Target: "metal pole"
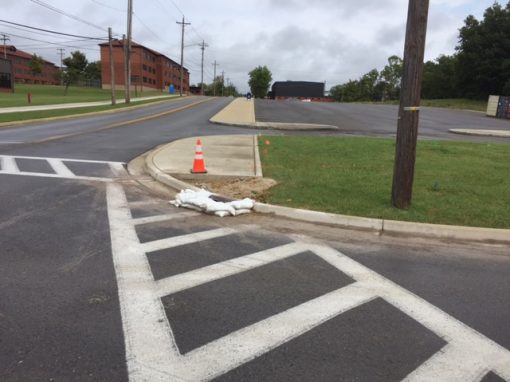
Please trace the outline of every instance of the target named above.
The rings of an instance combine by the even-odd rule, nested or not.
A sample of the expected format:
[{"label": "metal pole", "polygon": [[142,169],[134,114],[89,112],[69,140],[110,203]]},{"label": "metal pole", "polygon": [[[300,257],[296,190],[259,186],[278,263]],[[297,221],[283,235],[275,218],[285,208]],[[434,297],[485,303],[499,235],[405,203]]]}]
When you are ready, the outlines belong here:
[{"label": "metal pole", "polygon": [[111,81],[111,102],[112,106],[116,104],[115,83],[115,74],[113,56],[112,35],[112,31],[111,27],[108,28],[109,50],[110,71]]},{"label": "metal pole", "polygon": [[400,99],[396,144],[396,149],[392,190],[392,203],[395,207],[403,209],[410,207],[411,203],[415,164],[421,94],[421,87],[423,72],[423,65],[429,4],[429,0],[409,0],[408,16],[404,54],[404,63]]}]

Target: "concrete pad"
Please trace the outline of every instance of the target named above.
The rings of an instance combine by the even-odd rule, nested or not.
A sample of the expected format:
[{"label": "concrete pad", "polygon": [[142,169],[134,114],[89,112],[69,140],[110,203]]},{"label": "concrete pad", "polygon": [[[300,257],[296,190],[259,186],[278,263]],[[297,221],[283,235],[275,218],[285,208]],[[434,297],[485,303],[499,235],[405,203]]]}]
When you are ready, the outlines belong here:
[{"label": "concrete pad", "polygon": [[236,98],[226,107],[214,116],[209,120],[214,123],[231,124],[255,124],[255,113],[254,100],[248,100],[245,98]]},{"label": "concrete pad", "polygon": [[479,136],[505,137],[506,137],[510,138],[510,131],[504,130],[493,130],[471,129],[450,129],[449,131],[456,134],[472,135]]},{"label": "concrete pad", "polygon": [[210,122],[218,124],[251,128],[262,129],[293,130],[338,130],[337,126],[319,124],[301,123],[260,122],[256,121],[254,100],[248,100],[244,98],[236,98],[222,110],[210,119]]},{"label": "concrete pad", "polygon": [[[209,136],[202,139],[202,147],[204,155],[205,166],[207,170],[207,176],[228,176],[251,177],[262,176],[258,153],[257,140],[255,136]],[[173,142],[164,146],[156,152],[152,159],[156,167],[161,171],[167,174],[181,175],[189,175],[193,164],[195,152],[196,138],[188,138]],[[195,175],[199,177],[204,175]]]}]

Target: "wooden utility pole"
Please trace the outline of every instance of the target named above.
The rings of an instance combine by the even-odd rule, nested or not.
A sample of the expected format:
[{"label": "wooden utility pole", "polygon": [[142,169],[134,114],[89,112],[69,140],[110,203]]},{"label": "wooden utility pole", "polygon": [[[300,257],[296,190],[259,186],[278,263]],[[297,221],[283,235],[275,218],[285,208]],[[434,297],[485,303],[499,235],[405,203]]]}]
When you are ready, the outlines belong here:
[{"label": "wooden utility pole", "polygon": [[112,30],[110,26],[108,29],[109,51],[110,70],[111,82],[111,104],[114,105],[116,104],[115,83],[115,74],[113,56],[112,35]]},{"label": "wooden utility pole", "polygon": [[130,103],[130,97],[131,75],[131,51],[132,29],[132,23],[133,5],[132,0],[128,0],[127,24],[127,39],[126,58],[126,71],[125,94],[125,103],[128,104]]},{"label": "wooden utility pole", "polygon": [[1,34],[3,42],[3,49],[4,59],[7,59],[7,55],[6,42],[10,40],[9,37],[8,38],[6,34]]},{"label": "wooden utility pole", "polygon": [[224,94],[224,77],[225,73],[226,72],[222,71],[222,75],[221,88],[221,95],[223,98]]},{"label": "wooden utility pole", "polygon": [[202,41],[202,44],[200,45],[201,51],[202,49],[201,62],[201,94],[203,97],[204,93],[204,53],[205,49],[208,45],[204,42],[206,41]]},{"label": "wooden utility pole", "polygon": [[65,50],[64,48],[58,48],[57,51],[59,51],[60,57],[60,81],[62,87],[64,85],[63,70],[63,58]]},{"label": "wooden utility pole", "polygon": [[404,53],[403,72],[401,87],[396,144],[396,149],[392,190],[392,203],[395,207],[403,209],[409,208],[411,204],[415,165],[418,130],[424,55],[427,24],[429,0],[409,0],[408,15]]},{"label": "wooden utility pole", "polygon": [[214,70],[213,85],[213,96],[216,96],[216,71],[218,64],[215,59],[213,66],[214,66]]},{"label": "wooden utility pole", "polygon": [[185,19],[183,15],[182,22],[176,22],[176,23],[181,25],[182,26],[181,39],[181,51],[180,72],[180,96],[184,95],[183,94],[183,74],[184,76],[183,70],[183,66],[184,46],[184,33],[185,27],[186,25],[190,25],[192,23],[187,23],[186,24]]}]

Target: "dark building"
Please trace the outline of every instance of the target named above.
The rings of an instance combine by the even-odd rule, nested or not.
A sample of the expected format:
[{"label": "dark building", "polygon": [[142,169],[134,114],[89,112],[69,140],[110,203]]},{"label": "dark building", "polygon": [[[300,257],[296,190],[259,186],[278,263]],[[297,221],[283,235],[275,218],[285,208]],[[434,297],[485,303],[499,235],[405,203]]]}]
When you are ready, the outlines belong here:
[{"label": "dark building", "polygon": [[324,98],[325,84],[321,82],[293,81],[276,81],[272,86],[270,94],[270,98],[275,99],[297,98],[302,99],[308,98],[312,99],[317,98]]},{"label": "dark building", "polygon": [[61,82],[58,79],[59,68],[49,61],[43,60],[41,73],[33,73],[30,68],[29,64],[32,59],[32,54],[23,51],[18,49],[13,46],[7,46],[6,51],[7,59],[12,63],[12,74],[16,83],[52,85],[57,85]]},{"label": "dark building", "polygon": [[0,58],[0,91],[5,92],[9,92],[13,91],[13,84],[14,80],[13,75],[12,65],[11,61],[6,59]]}]

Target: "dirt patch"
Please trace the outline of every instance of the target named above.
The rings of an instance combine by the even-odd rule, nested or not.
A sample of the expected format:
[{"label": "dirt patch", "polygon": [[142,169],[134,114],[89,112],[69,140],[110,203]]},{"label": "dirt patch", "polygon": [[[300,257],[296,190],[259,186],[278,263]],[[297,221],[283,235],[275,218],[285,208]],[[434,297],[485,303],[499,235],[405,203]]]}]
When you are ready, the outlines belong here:
[{"label": "dirt patch", "polygon": [[234,178],[230,177],[211,180],[186,180],[186,182],[190,183],[197,187],[203,188],[209,191],[235,199],[249,198],[263,202],[265,198],[266,191],[278,183],[276,181],[270,178],[262,178],[258,177],[248,178]]}]

